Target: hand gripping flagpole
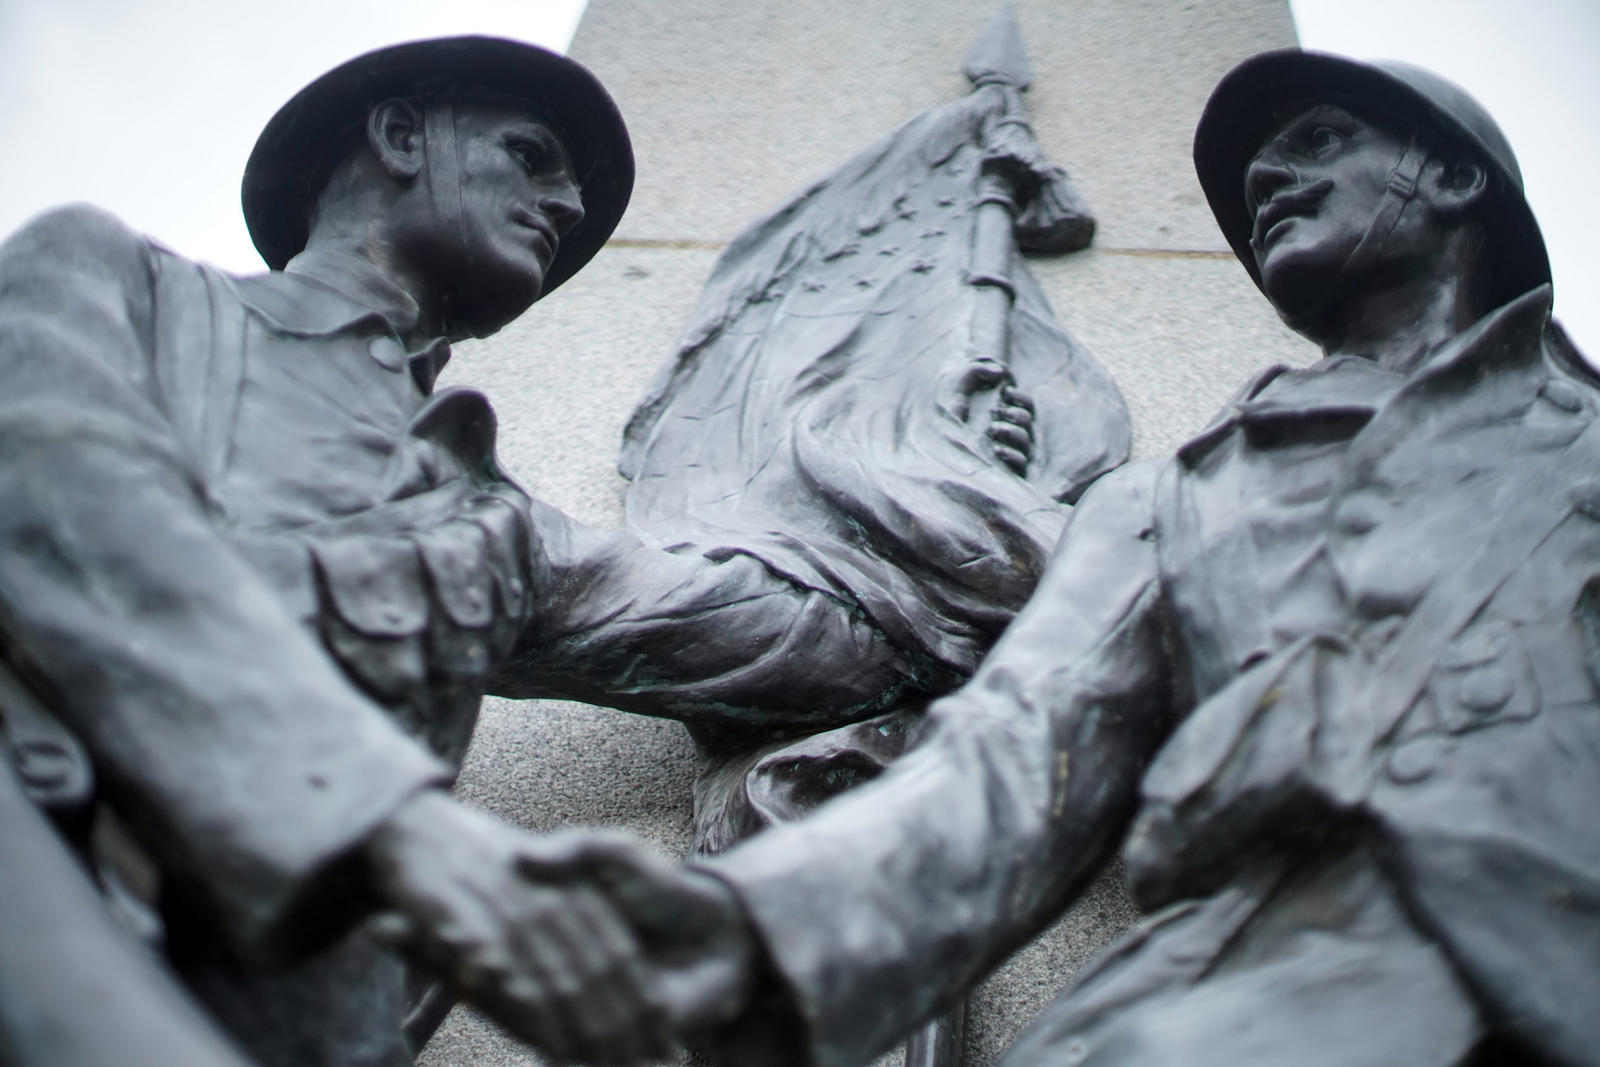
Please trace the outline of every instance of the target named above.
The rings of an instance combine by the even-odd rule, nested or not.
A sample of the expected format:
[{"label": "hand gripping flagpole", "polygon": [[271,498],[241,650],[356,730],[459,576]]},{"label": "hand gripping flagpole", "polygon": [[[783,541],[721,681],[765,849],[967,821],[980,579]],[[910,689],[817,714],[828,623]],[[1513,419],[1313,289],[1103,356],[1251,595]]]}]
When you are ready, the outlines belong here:
[{"label": "hand gripping flagpole", "polygon": [[1091,242],[1095,223],[1061,169],[1046,162],[1025,115],[1021,95],[1030,86],[1031,74],[1012,9],[1008,6],[992,19],[964,61],[964,72],[977,93],[990,90],[1000,95],[996,109],[985,130],[984,157],[977,176],[967,271],[967,282],[978,290],[968,338],[969,379],[973,384],[966,407],[969,422],[991,411],[999,390],[1009,383],[1010,321],[1016,293],[1010,270],[1014,247],[1056,253],[1078,250]]}]

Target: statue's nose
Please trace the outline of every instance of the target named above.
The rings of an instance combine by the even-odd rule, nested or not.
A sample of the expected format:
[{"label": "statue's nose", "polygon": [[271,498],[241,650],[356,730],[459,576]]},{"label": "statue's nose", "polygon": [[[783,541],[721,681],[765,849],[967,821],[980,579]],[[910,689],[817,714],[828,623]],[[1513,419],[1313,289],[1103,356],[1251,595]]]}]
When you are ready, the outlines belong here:
[{"label": "statue's nose", "polygon": [[564,236],[581,222],[585,214],[582,204],[580,192],[574,184],[566,183],[559,188],[551,191],[540,199],[539,207],[556,229],[559,235]]},{"label": "statue's nose", "polygon": [[1296,176],[1295,171],[1270,151],[1264,151],[1256,156],[1247,169],[1245,176],[1245,196],[1252,212],[1270,199],[1277,191],[1294,183]]}]

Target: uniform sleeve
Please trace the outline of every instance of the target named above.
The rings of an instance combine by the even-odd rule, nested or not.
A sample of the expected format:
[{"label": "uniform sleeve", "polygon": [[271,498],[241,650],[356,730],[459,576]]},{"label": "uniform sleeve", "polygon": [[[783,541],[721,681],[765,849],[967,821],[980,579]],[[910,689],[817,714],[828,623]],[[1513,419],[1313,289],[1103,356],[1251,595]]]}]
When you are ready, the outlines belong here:
[{"label": "uniform sleeve", "polygon": [[536,501],[532,513],[551,569],[536,621],[494,689],[504,695],[558,697],[681,719],[707,734],[815,729],[856,721],[891,707],[906,692],[929,684],[854,603],[795,584],[742,553],[720,557],[655,550],[628,533],[595,531]]},{"label": "uniform sleeve", "polygon": [[[1126,828],[1143,768],[1172,725],[1167,616],[1159,592],[1152,523],[1152,470],[1126,467],[1097,483],[1078,506],[1041,586],[966,687],[933,705],[923,738],[880,778],[823,806],[809,819],[770,830],[705,865],[736,889],[763,940],[773,992],[723,1035],[721,1061],[843,1067],[860,1064],[950,1003],[1051,920],[1093,872]],[[776,1047],[771,1034],[792,1035]]]},{"label": "uniform sleeve", "polygon": [[336,892],[343,857],[416,790],[446,781],[446,772],[344,680],[311,635],[293,619],[268,584],[224,542],[189,459],[178,444],[151,377],[155,298],[149,246],[110,217],[85,207],[42,216],[0,247],[0,497],[0,630],[7,656],[89,750],[104,792],[155,852],[171,882],[214,916],[219,932],[246,956],[285,954],[354,916],[355,901]]}]

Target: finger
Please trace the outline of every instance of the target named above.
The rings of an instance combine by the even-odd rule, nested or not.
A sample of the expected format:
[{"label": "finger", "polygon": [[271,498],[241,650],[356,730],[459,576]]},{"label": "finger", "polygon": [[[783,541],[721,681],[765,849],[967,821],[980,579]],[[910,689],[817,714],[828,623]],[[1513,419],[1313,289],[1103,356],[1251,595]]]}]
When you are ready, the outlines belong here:
[{"label": "finger", "polygon": [[[647,996],[647,976],[639,963],[640,951],[634,939],[592,891],[581,889],[557,893],[539,890],[533,906],[525,911],[513,936],[530,973],[545,992],[549,1009],[562,1018],[562,1055],[579,1059],[629,1062],[670,1053],[674,1047],[662,1012]],[[625,965],[631,961],[636,969],[630,972]]]},{"label": "finger", "polygon": [[994,409],[992,417],[996,420],[1001,420],[1026,429],[1031,429],[1034,421],[1034,414],[1028,409],[1013,405],[1000,405]]},{"label": "finger", "polygon": [[1032,439],[1027,430],[1009,423],[996,421],[990,424],[986,432],[991,441],[998,445],[1010,448],[1026,456],[1031,451]]},{"label": "finger", "polygon": [[[656,1005],[659,978],[664,972],[705,962],[708,957],[729,954],[734,961],[742,961],[746,950],[744,916],[725,884],[713,877],[655,856],[628,836],[588,834],[573,849],[562,853],[566,871],[580,873],[593,889],[597,909],[580,912],[598,943],[609,945],[612,956],[621,961],[626,976],[635,966],[646,969],[651,979],[624,978],[649,993],[644,998]],[[635,1013],[642,1009],[637,1002],[625,1009]]]},{"label": "finger", "polygon": [[593,853],[593,883],[615,907],[639,941],[652,966],[676,966],[702,958],[717,938],[734,938],[744,930],[745,915],[728,885],[711,874],[632,849],[625,852],[616,851],[613,843],[600,843]]},{"label": "finger", "polygon": [[[579,913],[587,921],[598,922],[593,936],[612,942],[614,955],[623,962],[619,979],[624,986],[643,991],[627,1011],[643,1018],[658,1012],[664,1040],[676,1044],[676,1038],[724,1022],[736,1015],[746,1000],[755,942],[747,934],[742,913],[724,883],[706,874],[656,857],[625,837],[590,837],[583,842],[581,862],[593,884],[604,893],[603,904],[615,905],[631,929],[613,933],[607,929],[617,918],[611,906]],[[623,951],[623,942],[644,954],[640,958]]]},{"label": "finger", "polygon": [[557,885],[592,882],[614,868],[627,869],[644,859],[654,859],[634,837],[614,831],[563,831],[543,836],[526,838],[520,845],[513,863],[516,874],[529,881]]},{"label": "finger", "polygon": [[[504,900],[490,900],[478,886],[468,886],[469,892],[501,917],[497,937],[465,946],[454,968],[445,971],[459,986],[460,990],[496,1020],[524,1040],[558,1058],[573,1058],[582,1053],[563,1007],[568,997],[565,985],[571,978],[547,947],[548,935],[537,922],[514,912],[507,916]],[[534,893],[554,895],[551,890],[528,890]]]},{"label": "finger", "polygon": [[1002,399],[1008,404],[1025,409],[1031,413],[1036,409],[1030,395],[1012,385],[1008,385],[1000,391]]},{"label": "finger", "polygon": [[557,1008],[543,979],[522,970],[513,970],[498,987],[473,998],[475,1006],[511,1034],[556,1062],[589,1062],[604,1059],[604,1054],[595,1051],[570,1028],[568,1018]]},{"label": "finger", "polygon": [[380,936],[387,934],[400,935],[399,947],[412,959],[452,985],[463,990],[478,990],[487,984],[486,974],[494,971],[496,965],[489,959],[489,946],[493,946],[498,925],[490,910],[482,906],[481,894],[469,892],[456,900],[451,908],[433,917],[394,913],[378,921],[377,930]]},{"label": "finger", "polygon": [[673,967],[659,971],[656,989],[676,1033],[689,1037],[736,1018],[747,1003],[757,975],[757,941],[744,911],[730,885],[705,871],[687,867],[678,869],[685,897],[693,895],[702,914],[698,926],[687,933],[693,942],[693,950],[685,960],[681,954]]},{"label": "finger", "polygon": [[969,395],[982,390],[1001,386],[1010,381],[1010,373],[1004,364],[990,357],[977,357],[967,364],[962,377],[963,390]]},{"label": "finger", "polygon": [[411,918],[399,912],[390,911],[378,914],[368,921],[366,928],[369,934],[378,944],[393,950],[403,950],[413,945],[417,938],[417,926]]},{"label": "finger", "polygon": [[564,892],[559,906],[550,910],[541,920],[549,949],[559,954],[563,966],[572,979],[569,992],[573,1002],[571,1022],[586,1043],[610,1042],[617,1052],[632,1041],[621,1041],[619,1032],[639,1027],[641,1023],[658,1029],[658,1014],[645,996],[643,972],[629,974],[628,963],[637,964],[642,954],[638,943],[598,896],[585,888]]},{"label": "finger", "polygon": [[539,849],[518,860],[518,872],[527,878],[557,884],[582,884],[596,888],[606,898],[612,900],[634,926],[654,925],[663,920],[675,924],[681,919],[681,910],[669,889],[677,879],[678,867],[646,850],[635,838],[612,832],[563,832],[541,840]]},{"label": "finger", "polygon": [[995,442],[991,442],[990,450],[996,459],[1019,476],[1025,474],[1028,463],[1028,457],[1017,450]]},{"label": "finger", "polygon": [[720,953],[711,955],[694,965],[664,972],[657,977],[657,990],[674,1032],[687,1039],[730,1021],[738,1015],[748,1000],[748,984],[750,980],[750,960]]},{"label": "finger", "polygon": [[612,1058],[644,1059],[669,1057],[678,1046],[657,994],[654,969],[647,967],[641,946],[610,905],[593,892],[576,893],[574,905],[567,914],[563,935],[571,939],[568,948],[593,977],[595,1010],[592,1022],[596,1029],[595,1038],[609,1040]]}]

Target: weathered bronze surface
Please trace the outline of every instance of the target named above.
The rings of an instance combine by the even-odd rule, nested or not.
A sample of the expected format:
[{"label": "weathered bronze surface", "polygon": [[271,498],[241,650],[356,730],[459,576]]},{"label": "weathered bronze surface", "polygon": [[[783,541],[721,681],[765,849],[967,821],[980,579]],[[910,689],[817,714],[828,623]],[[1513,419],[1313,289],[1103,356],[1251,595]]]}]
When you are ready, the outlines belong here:
[{"label": "weathered bronze surface", "polygon": [[[1150,921],[1076,982],[1019,1042],[1007,1063],[1588,1063],[1597,1030],[1594,677],[1600,389],[1549,313],[1549,269],[1509,146],[1473,100],[1425,72],[1291,51],[1257,56],[1225,78],[1200,121],[1195,160],[1221,229],[1279,315],[1326,352],[1313,368],[1266,370],[1171,460],[1118,469],[1127,433],[1116,391],[1051,320],[1017,253],[1086,243],[1088,217],[1030,139],[1019,102],[1027,71],[1003,24],[969,60],[973,95],[911,122],[730,247],[678,357],[629,430],[630,532],[594,532],[529,498],[494,462],[494,414],[480,393],[432,388],[451,341],[494,332],[594,255],[626,206],[632,166],[621,118],[581,66],[524,45],[478,38],[422,42],[361,57],[308,87],[267,127],[245,178],[246,215],[272,273],[237,279],[183,259],[88,208],[46,214],[0,246],[0,642],[0,889],[0,1058],[29,1067],[131,1062],[394,1065],[410,1059],[399,1025],[405,958],[555,1056],[639,1061],[692,1039],[725,1063],[857,1065],[936,1014],[1056,914],[1120,842]],[[453,803],[445,790],[485,692],[571,698],[685,720],[705,748],[697,865],[678,869],[603,837],[533,839]],[[101,965],[105,1016],[77,1030],[59,1007]]]},{"label": "weathered bronze surface", "polygon": [[[604,241],[625,207],[633,173],[626,131],[604,91],[578,64],[516,42],[466,38],[403,45],[356,59],[307,87],[267,127],[244,178],[246,218],[274,273],[237,279],[180,258],[90,208],[66,208],[40,217],[0,248],[0,359],[12,388],[2,414],[0,581],[5,651],[4,749],[33,798],[52,813],[136,933],[160,945],[185,984],[251,1056],[266,1064],[397,1063],[410,1059],[398,1029],[401,964],[358,920],[388,912],[389,938],[516,1026],[517,980],[534,966],[525,941],[572,911],[519,867],[522,835],[453,804],[445,792],[491,672],[525,641],[545,579],[525,496],[494,464],[494,417],[481,395],[431,388],[452,339],[491,332],[580,267]],[[93,1046],[102,1028],[67,1046],[30,1021],[30,1001],[5,997],[8,1063],[112,1063],[162,1034],[189,1033],[196,1049],[221,1046],[202,1019],[128,983],[108,987],[113,1018],[150,1017],[115,1048]],[[81,984],[85,952],[62,953],[59,974],[12,974],[40,956],[8,942],[5,988]],[[107,967],[136,951],[105,931]],[[41,855],[40,877],[71,878]],[[24,879],[17,914],[39,890]],[[87,893],[63,884],[62,904]]]},{"label": "weathered bronze surface", "polygon": [[[1550,313],[1549,268],[1510,148],[1488,115],[1460,89],[1416,68],[1289,51],[1255,56],[1223,79],[1198,126],[1194,159],[1215,215],[1242,262],[1283,319],[1325,351],[1317,365],[1258,373],[1208,428],[1168,459],[1111,472],[1082,497],[1038,591],[963,689],[934,703],[912,748],[874,782],[700,864],[734,889],[755,955],[743,981],[745,1008],[709,1042],[721,1063],[858,1065],[961,994],[1052,919],[1120,843],[1148,921],[1075,981],[1009,1052],[1008,1067],[1078,1064],[1584,1063],[1600,1043],[1592,1002],[1600,986],[1600,886],[1592,818],[1600,766],[1594,655],[1600,388]],[[637,899],[673,883],[644,870],[624,883]]]},{"label": "weathered bronze surface", "polygon": [[[688,722],[729,789],[703,822],[711,850],[761,825],[741,776],[757,755],[804,762],[812,734],[845,761],[766,781],[795,815],[866,775],[837,775],[863,758],[891,759],[928,698],[963,680],[1036,582],[1071,499],[1126,454],[1127,420],[1114,386],[1057,326],[1018,256],[1018,244],[1059,250],[1087,243],[1093,223],[1032,141],[1020,109],[1026,69],[1005,22],[973,56],[973,96],[918,120],[823,184],[789,230],[760,227],[725,260],[692,344],[634,426],[628,461],[639,469],[633,533],[592,531],[527,496],[496,464],[494,411],[473,390],[433,388],[452,341],[494,332],[583,265],[617,225],[633,179],[626,130],[604,90],[577,64],[523,44],[477,37],[418,42],[364,55],[323,76],[285,105],[261,135],[243,180],[245,215],[271,274],[236,278],[174,255],[91,208],[66,208],[39,218],[0,247],[0,361],[11,376],[0,463],[0,625],[5,639],[0,724],[21,785],[99,880],[116,917],[165,956],[210,1020],[168,986],[122,1006],[151,1020],[147,1051],[223,1048],[215,1022],[262,1065],[394,1065],[411,1054],[398,1022],[408,996],[402,957],[553,1054],[638,1059],[723,1016],[744,956],[720,881],[682,878],[642,902],[602,891],[623,847],[534,840],[454,804],[443,791],[466,747],[483,693],[580,699]],[[796,458],[755,471],[736,431],[674,437],[730,363],[774,382],[742,427]],[[2,997],[0,1031],[20,1064],[75,1067],[116,1058],[99,1029],[66,1046],[24,1018],[38,999]],[[641,977],[641,959],[671,949],[690,959],[720,943],[727,953],[687,969],[674,996]],[[47,864],[16,899],[90,900],[89,884]],[[728,511],[664,507],[679,492],[696,501],[739,483],[750,504]],[[35,981],[38,954],[10,951],[0,966],[0,992]],[[41,988],[71,987],[93,954],[66,953]],[[84,917],[112,959],[138,953],[99,915]],[[423,1039],[447,999],[434,993],[413,1012],[410,1041]],[[764,357],[744,363],[726,339],[764,335]],[[36,829],[13,804],[18,855]]]},{"label": "weathered bronze surface", "polygon": [[[967,58],[972,95],[917,117],[743,231],[720,257],[676,353],[626,428],[621,467],[632,483],[627,499],[629,527],[647,542],[698,555],[749,557],[786,579],[863,613],[918,670],[916,687],[885,691],[874,717],[821,731],[687,721],[704,759],[695,791],[694,852],[717,853],[772,824],[798,819],[824,802],[877,776],[905,748],[932,696],[964,681],[1034,589],[1075,501],[1088,485],[1128,457],[1129,419],[1116,388],[1096,362],[1058,326],[1021,253],[1076,252],[1091,241],[1095,224],[1062,170],[1046,160],[1027,123],[1022,97],[1031,75],[1010,13],[995,18]],[[959,1012],[913,1040],[908,1062],[929,1067],[961,1062]],[[759,652],[846,674],[857,664],[824,658],[800,628],[779,646]]]},{"label": "weathered bronze surface", "polygon": [[[965,679],[1035,587],[1074,502],[1090,482],[1126,460],[1130,428],[1121,398],[1100,366],[1057,325],[1020,252],[1074,252],[1090,242],[1094,223],[1061,170],[1046,161],[1028,126],[1021,98],[1029,76],[1013,20],[1002,15],[979,42],[969,63],[972,95],[919,116],[743,231],[720,257],[677,350],[626,428],[621,467],[629,479],[628,525],[646,541],[693,554],[750,557],[772,572],[864,613],[920,671],[918,688],[883,694],[880,717],[798,742],[769,726],[689,724],[708,760],[697,795],[695,851],[716,852],[765,825],[788,819],[877,771],[898,749],[932,693],[946,691]],[[820,659],[801,634],[762,655],[809,660],[824,671],[851,671],[853,663]]]},{"label": "weathered bronze surface", "polygon": [[[395,1064],[411,1056],[400,1032],[404,956],[557,1055],[599,1044],[621,1059],[663,1052],[671,1043],[660,1006],[639,1001],[634,936],[590,885],[545,885],[540,858],[564,853],[453,803],[445,793],[485,692],[573,697],[718,725],[842,723],[917,680],[874,624],[838,601],[774,575],[754,560],[668,555],[624,534],[589,531],[529,498],[494,461],[495,415],[480,393],[432,388],[453,340],[492,333],[578,269],[605,241],[627,202],[633,168],[625,127],[604,90],[577,63],[513,41],[460,38],[401,45],[355,59],[308,86],[265,129],[244,177],[246,219],[272,273],[235,278],[181,258],[91,208],[63,208],[34,221],[0,247],[0,359],[10,386],[0,421],[0,625],[6,653],[0,700],[6,755],[23,788],[88,862],[131,932],[160,947],[190,991],[261,1064]],[[6,997],[0,1015],[7,1062],[70,1067],[117,1060],[125,1049],[61,1042],[29,1019],[35,999]],[[778,656],[731,688],[720,681],[744,653],[726,637],[775,641],[799,618],[807,620],[815,653],[853,668],[837,677]],[[182,998],[112,988],[127,1000],[115,1017],[151,1016],[150,1049],[178,1030],[199,1050],[222,1044],[199,1013],[156,1015]],[[0,989],[73,987],[90,955],[63,952],[57,976],[32,973],[42,954],[7,944]],[[9,931],[56,885],[64,902],[88,897],[66,866],[41,858],[40,880],[17,881]],[[21,807],[6,805],[8,850],[35,833]],[[653,944],[700,936],[678,911]],[[85,929],[117,935],[99,915]]]}]

